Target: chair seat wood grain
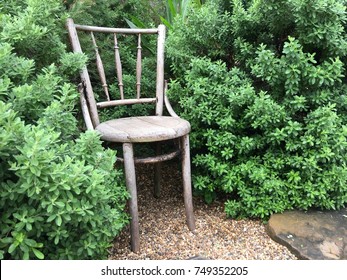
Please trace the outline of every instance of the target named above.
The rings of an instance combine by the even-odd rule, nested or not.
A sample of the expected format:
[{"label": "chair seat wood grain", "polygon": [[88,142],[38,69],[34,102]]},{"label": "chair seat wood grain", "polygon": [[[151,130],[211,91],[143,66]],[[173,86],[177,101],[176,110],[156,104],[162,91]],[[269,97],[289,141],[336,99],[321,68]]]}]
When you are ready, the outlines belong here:
[{"label": "chair seat wood grain", "polygon": [[141,116],[139,117],[131,117],[111,120],[101,123],[95,128],[101,135],[101,139],[107,141],[124,143],[129,142],[136,143],[153,142],[178,138],[189,133],[190,131],[190,123],[187,121],[180,118],[165,116]]}]

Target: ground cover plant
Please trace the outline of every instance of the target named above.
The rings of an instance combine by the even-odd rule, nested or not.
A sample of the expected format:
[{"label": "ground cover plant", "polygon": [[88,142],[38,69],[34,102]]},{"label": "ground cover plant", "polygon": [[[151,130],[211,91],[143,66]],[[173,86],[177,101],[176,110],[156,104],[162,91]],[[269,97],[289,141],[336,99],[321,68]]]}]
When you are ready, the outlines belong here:
[{"label": "ground cover plant", "polygon": [[347,108],[345,70],[346,56],[345,1],[334,0],[328,1],[264,1],[260,0],[248,1],[235,1],[212,2],[200,9],[192,10],[187,19],[177,18],[173,29],[169,34],[167,51],[175,78],[171,81],[169,95],[180,105],[182,117],[188,119],[192,125],[192,139],[195,189],[204,195],[207,201],[212,201],[218,193],[228,198],[224,208],[230,217],[267,217],[273,213],[295,208],[300,209],[316,208],[337,209],[347,204],[347,159],[346,155],[347,141]]},{"label": "ground cover plant", "polygon": [[127,216],[124,211],[127,194],[120,171],[114,168],[116,153],[102,146],[98,135],[93,132],[81,133],[80,126],[76,118],[78,99],[76,85],[70,83],[69,79],[73,78],[86,61],[86,57],[68,53],[65,41],[67,36],[64,30],[66,11],[60,1],[24,0],[26,1],[2,1],[0,7],[0,116],[0,259],[98,259],[107,257],[107,250],[113,239],[127,222]]}]

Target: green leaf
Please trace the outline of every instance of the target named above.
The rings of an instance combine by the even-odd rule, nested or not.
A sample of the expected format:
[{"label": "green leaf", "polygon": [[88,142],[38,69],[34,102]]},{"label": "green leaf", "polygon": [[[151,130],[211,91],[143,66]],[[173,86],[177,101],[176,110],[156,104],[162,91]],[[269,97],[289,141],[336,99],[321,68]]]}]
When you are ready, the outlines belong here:
[{"label": "green leaf", "polygon": [[160,16],[160,19],[163,24],[168,28],[172,28],[172,26],[164,17]]},{"label": "green leaf", "polygon": [[32,224],[28,223],[27,222],[25,226],[27,231],[31,231],[32,229]]},{"label": "green leaf", "polygon": [[21,243],[20,246],[21,251],[24,252],[29,252],[29,248],[25,243]]},{"label": "green leaf", "polygon": [[7,238],[0,239],[0,242],[7,244],[12,243],[13,242],[13,238],[9,237],[5,237]]},{"label": "green leaf", "polygon": [[47,211],[48,213],[52,212],[53,208],[53,206],[51,203],[49,206],[48,204]]},{"label": "green leaf", "polygon": [[8,254],[9,252],[10,254],[14,252],[18,246],[20,244],[17,242],[15,242],[11,244],[8,250]]},{"label": "green leaf", "polygon": [[175,6],[173,2],[173,0],[167,0],[167,8],[169,8],[167,12],[168,12],[168,18],[169,20],[173,20],[173,18],[177,15],[177,11]]},{"label": "green leaf", "polygon": [[64,208],[65,205],[64,202],[55,202],[56,205],[60,208]]},{"label": "green leaf", "polygon": [[57,226],[61,226],[62,222],[62,219],[60,215],[57,215],[56,220],[55,218],[55,223],[56,221]]},{"label": "green leaf", "polygon": [[49,216],[47,220],[47,222],[51,222],[52,221],[55,219],[56,219],[57,215],[56,214],[52,214],[54,215]]},{"label": "green leaf", "polygon": [[23,260],[29,260],[29,251],[25,251],[23,255]]},{"label": "green leaf", "polygon": [[146,27],[144,23],[136,17],[132,15],[131,20],[130,20],[126,18],[125,19],[125,20],[129,26],[129,27],[134,28],[144,28]]},{"label": "green leaf", "polygon": [[31,239],[26,239],[24,240],[25,244],[26,244],[31,247],[35,247],[37,244],[35,240]]},{"label": "green leaf", "polygon": [[44,258],[44,254],[40,251],[34,248],[32,248],[32,250],[35,255],[38,259],[43,260]]},{"label": "green leaf", "polygon": [[59,236],[57,236],[59,235],[55,236],[54,240],[54,244],[57,245],[59,242]]}]

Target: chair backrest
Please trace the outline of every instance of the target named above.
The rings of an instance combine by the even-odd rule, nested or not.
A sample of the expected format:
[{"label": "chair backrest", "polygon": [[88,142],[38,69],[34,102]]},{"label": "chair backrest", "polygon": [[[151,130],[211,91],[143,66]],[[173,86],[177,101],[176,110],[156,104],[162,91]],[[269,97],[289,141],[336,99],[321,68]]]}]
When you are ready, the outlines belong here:
[{"label": "chair backrest", "polygon": [[[80,74],[84,90],[86,96],[86,100],[92,125],[94,127],[99,124],[99,120],[98,109],[120,105],[125,105],[151,103],[155,103],[155,115],[163,115],[164,87],[164,46],[166,29],[164,25],[159,25],[158,28],[146,29],[115,28],[91,26],[75,24],[72,18],[67,19],[67,27],[73,51],[77,53],[83,53],[78,35],[78,31],[86,32],[90,34],[91,38],[91,43],[94,49],[97,69],[102,87],[106,97],[106,101],[96,102],[90,77],[86,66],[81,70]],[[156,57],[157,61],[156,72],[156,95],[152,98],[141,98],[142,54],[142,34],[153,34],[157,36],[157,50]],[[122,67],[118,40],[119,36],[124,34],[137,36],[136,75],[136,85],[134,85],[134,98],[126,99],[124,96],[124,89]],[[115,100],[111,100],[103,63],[98,49],[95,32],[109,33],[113,35],[113,44],[115,60],[116,75],[120,94],[119,99]]]}]

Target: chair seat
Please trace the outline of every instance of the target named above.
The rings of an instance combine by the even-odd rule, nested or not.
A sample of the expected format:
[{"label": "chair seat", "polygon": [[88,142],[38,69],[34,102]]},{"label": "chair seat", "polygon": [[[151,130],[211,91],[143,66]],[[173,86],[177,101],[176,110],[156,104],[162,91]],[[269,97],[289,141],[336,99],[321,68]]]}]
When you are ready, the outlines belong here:
[{"label": "chair seat", "polygon": [[191,128],[189,122],[180,118],[165,116],[142,116],[140,117],[131,117],[111,120],[101,123],[95,128],[101,135],[101,139],[106,141],[126,143],[127,142],[135,143],[148,142],[152,142],[177,138],[189,133]]}]

